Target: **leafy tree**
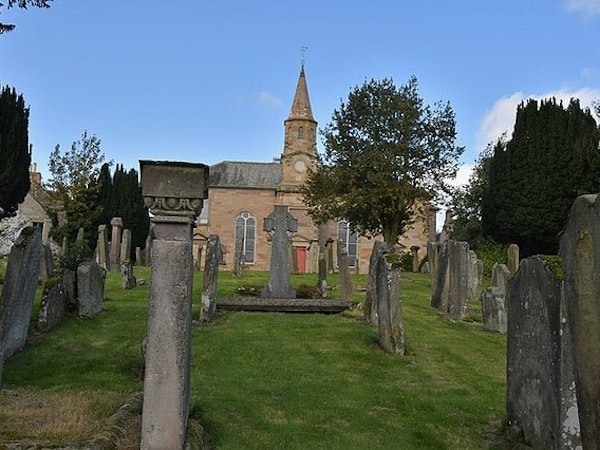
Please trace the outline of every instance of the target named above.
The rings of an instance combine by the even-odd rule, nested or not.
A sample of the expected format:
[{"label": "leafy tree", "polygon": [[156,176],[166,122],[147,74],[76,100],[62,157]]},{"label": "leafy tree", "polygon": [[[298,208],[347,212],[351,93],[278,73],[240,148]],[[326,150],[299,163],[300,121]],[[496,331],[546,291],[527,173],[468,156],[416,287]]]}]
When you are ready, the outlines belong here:
[{"label": "leafy tree", "polygon": [[455,240],[468,242],[471,248],[475,249],[487,239],[483,232],[481,220],[483,203],[487,200],[487,192],[489,188],[489,169],[492,156],[496,148],[505,148],[507,141],[506,133],[494,143],[490,142],[484,151],[480,155],[466,185],[458,188],[454,192],[449,206],[453,213],[453,221],[450,234],[450,237]]},{"label": "leafy tree", "polygon": [[535,253],[556,254],[558,249],[559,234],[565,225],[572,204],[576,197],[584,193],[597,192],[600,187],[600,156],[598,149],[600,134],[596,122],[588,109],[581,109],[578,99],[571,100],[567,108],[553,98],[539,102],[533,99],[519,106],[512,138],[505,147],[499,146],[495,148],[489,167],[489,187],[482,203],[482,225],[484,234],[503,244],[517,243],[524,257]]},{"label": "leafy tree", "polygon": [[80,227],[84,228],[89,245],[93,248],[97,233],[97,227],[102,212],[102,208],[98,201],[100,165],[105,159],[100,146],[101,142],[99,138],[84,131],[80,139],[72,143],[71,150],[63,154],[58,144],[50,156],[49,167],[52,177],[46,185],[53,198],[61,202],[66,221],[61,227],[53,227],[51,231],[54,238],[60,242],[65,235],[70,240],[74,240]]},{"label": "leafy tree", "polygon": [[121,217],[123,220],[123,227],[131,230],[131,253],[129,256],[131,260],[135,260],[135,247],[144,248],[150,225],[149,212],[143,201],[141,186],[139,182],[138,172],[134,169],[125,172],[123,165],[117,165],[112,180],[109,204],[105,211],[105,216],[109,217],[107,223],[109,223],[111,217]]},{"label": "leafy tree", "polygon": [[5,85],[0,95],[0,221],[3,216],[12,216],[17,212],[18,204],[22,203],[30,188],[29,168],[31,160],[28,138],[28,131],[29,109],[25,107],[25,103],[22,95],[17,95],[16,90]]},{"label": "leafy tree", "polygon": [[[25,9],[29,6],[40,8],[49,8],[52,0],[8,0],[7,8],[10,8],[16,5],[20,8]],[[15,24],[7,24],[0,22],[0,34],[2,34],[11,31],[15,28]],[[0,3],[0,11],[5,5],[5,3]]]},{"label": "leafy tree", "polygon": [[324,139],[325,153],[316,170],[310,172],[302,189],[304,199],[315,222],[322,223],[332,219],[347,219],[355,230],[365,235],[382,235],[388,244],[394,245],[405,230],[413,221],[418,205],[435,198],[438,193],[451,191],[446,180],[456,175],[458,159],[464,149],[455,145],[456,134],[454,113],[449,103],[436,102],[433,106],[425,105],[418,92],[417,80],[413,75],[407,84],[397,88],[391,79],[372,80],[354,88],[346,103],[342,102],[339,109],[334,110],[331,122],[320,132]]}]

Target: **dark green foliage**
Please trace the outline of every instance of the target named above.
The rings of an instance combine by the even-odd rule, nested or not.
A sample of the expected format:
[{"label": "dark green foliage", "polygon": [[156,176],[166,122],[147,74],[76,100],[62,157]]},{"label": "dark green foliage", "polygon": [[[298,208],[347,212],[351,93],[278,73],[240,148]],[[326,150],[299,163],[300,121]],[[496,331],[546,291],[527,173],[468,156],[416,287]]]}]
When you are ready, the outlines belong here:
[{"label": "dark green foliage", "polygon": [[581,194],[597,192],[600,188],[600,156],[598,149],[600,134],[596,123],[589,110],[582,110],[578,100],[572,100],[566,109],[554,99],[539,102],[532,100],[519,106],[512,138],[505,147],[497,146],[490,161],[489,172],[489,185],[482,203],[482,222],[483,232],[498,242],[506,244],[515,243],[519,245],[523,257],[535,254],[557,254],[559,234],[565,225],[573,201]]},{"label": "dark green foliage", "polygon": [[131,229],[131,251],[130,260],[135,261],[135,247],[144,248],[149,229],[150,223],[148,208],[144,205],[138,173],[135,169],[125,170],[123,165],[117,165],[111,182],[101,172],[104,182],[111,187],[103,199],[104,203],[104,223],[109,224],[112,217],[122,217],[124,229]]},{"label": "dark green foliage", "polygon": [[354,229],[364,235],[383,235],[386,242],[393,245],[408,225],[415,221],[416,206],[449,189],[446,180],[456,174],[457,161],[463,149],[454,145],[456,135],[454,112],[448,103],[436,102],[432,107],[425,105],[419,95],[416,77],[411,77],[406,85],[396,88],[391,79],[372,80],[355,89],[350,93],[347,103],[342,102],[338,110],[334,110],[331,121],[321,132],[324,142],[325,154],[316,171],[311,172],[303,188],[304,200],[314,221],[320,224],[332,219],[347,219]]},{"label": "dark green foliage", "polygon": [[[16,5],[20,8],[27,9],[28,6],[36,7],[41,8],[50,8],[49,2],[50,3],[54,0],[8,0],[7,8],[10,8]],[[7,24],[0,22],[0,34],[2,34],[11,31],[15,28],[15,24]],[[6,5],[4,3],[0,3],[0,9]]]},{"label": "dark green foliage", "polygon": [[29,109],[25,107],[25,103],[22,95],[17,95],[16,90],[5,85],[0,95],[0,207],[4,212],[0,211],[0,221],[3,216],[11,216],[15,214],[20,203],[22,203],[30,188],[29,168],[31,160],[28,137],[28,129]]},{"label": "dark green foliage", "polygon": [[93,257],[93,253],[86,239],[81,241],[77,240],[70,244],[65,253],[59,256],[58,261],[58,267],[62,269],[68,269],[76,272],[78,266],[83,262],[88,261]]}]

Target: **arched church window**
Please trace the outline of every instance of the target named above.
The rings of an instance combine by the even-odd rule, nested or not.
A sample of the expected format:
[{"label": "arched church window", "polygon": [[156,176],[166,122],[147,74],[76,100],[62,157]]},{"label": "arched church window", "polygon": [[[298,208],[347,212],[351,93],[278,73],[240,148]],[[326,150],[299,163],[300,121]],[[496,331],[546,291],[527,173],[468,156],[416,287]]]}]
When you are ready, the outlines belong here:
[{"label": "arched church window", "polygon": [[245,263],[254,263],[255,255],[255,242],[256,220],[251,213],[244,211],[237,216],[235,222],[235,246],[237,249],[241,242],[242,261]]},{"label": "arched church window", "polygon": [[348,257],[349,267],[356,267],[357,259],[357,233],[351,229],[349,221],[339,221],[338,224],[338,239],[341,243],[342,247],[346,249]]}]

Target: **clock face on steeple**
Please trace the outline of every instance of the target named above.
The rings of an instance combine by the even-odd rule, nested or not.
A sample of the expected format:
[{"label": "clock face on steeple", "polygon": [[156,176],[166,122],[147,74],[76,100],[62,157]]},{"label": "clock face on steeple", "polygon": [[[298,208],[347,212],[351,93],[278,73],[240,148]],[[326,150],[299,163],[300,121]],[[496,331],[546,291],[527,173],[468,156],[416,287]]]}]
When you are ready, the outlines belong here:
[{"label": "clock face on steeple", "polygon": [[294,166],[294,170],[299,173],[301,174],[305,172],[307,168],[306,163],[301,159],[299,159],[295,161]]}]

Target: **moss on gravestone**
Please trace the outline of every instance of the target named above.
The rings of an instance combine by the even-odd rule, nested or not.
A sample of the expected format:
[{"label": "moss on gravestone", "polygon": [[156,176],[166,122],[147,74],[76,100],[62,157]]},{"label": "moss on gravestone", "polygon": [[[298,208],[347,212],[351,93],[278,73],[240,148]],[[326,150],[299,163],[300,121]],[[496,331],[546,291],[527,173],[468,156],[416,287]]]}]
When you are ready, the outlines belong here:
[{"label": "moss on gravestone", "polygon": [[562,261],[558,255],[536,255],[536,257],[540,259],[548,269],[552,271],[558,279],[563,279],[563,274]]}]

